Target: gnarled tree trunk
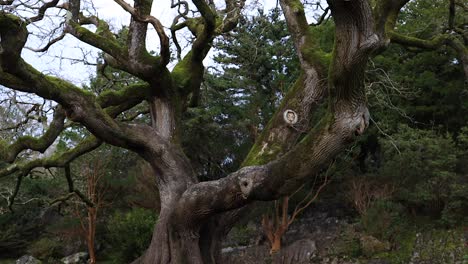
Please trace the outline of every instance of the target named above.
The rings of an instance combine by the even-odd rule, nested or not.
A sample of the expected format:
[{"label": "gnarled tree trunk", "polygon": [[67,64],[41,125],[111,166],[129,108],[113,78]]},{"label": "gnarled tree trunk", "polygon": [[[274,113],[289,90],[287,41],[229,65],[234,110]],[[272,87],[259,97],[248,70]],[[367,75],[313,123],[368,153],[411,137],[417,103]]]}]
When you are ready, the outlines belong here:
[{"label": "gnarled tree trunk", "polygon": [[[146,253],[134,262],[149,264],[220,263],[220,242],[238,218],[242,216],[255,201],[273,200],[291,193],[326,167],[333,158],[366,129],[369,119],[364,88],[364,71],[370,56],[384,50],[390,40],[415,46],[434,47],[447,42],[457,50],[466,66],[466,48],[457,38],[442,36],[442,41],[422,42],[414,38],[407,38],[393,32],[399,11],[408,0],[327,0],[335,25],[335,39],[333,53],[323,51],[310,29],[301,0],[279,0],[300,61],[301,74],[252,148],[241,169],[219,180],[199,182],[179,143],[180,119],[187,106],[196,103],[204,70],[203,61],[210,49],[214,37],[234,29],[245,0],[227,0],[224,9],[218,13],[212,1],[192,0],[200,17],[188,17],[188,7],[182,1],[171,4],[180,11],[171,28],[172,33],[186,27],[194,37],[191,49],[176,65],[171,72],[167,67],[170,57],[169,40],[160,21],[150,14],[153,0],[135,0],[133,7],[123,0],[113,0],[132,15],[126,42],[117,39],[105,21],[93,16],[86,17],[81,11],[79,0],[70,0],[66,5],[54,0],[34,9],[40,13],[33,18],[23,19],[12,13],[0,10],[0,84],[15,90],[32,93],[60,104],[48,131],[40,138],[21,137],[13,144],[6,146],[0,144],[0,159],[12,164],[0,170],[0,177],[15,174],[19,177],[11,202],[17,193],[23,177],[36,167],[65,167],[77,157],[96,148],[103,142],[134,151],[149,163],[154,173],[160,196],[161,208],[151,244]],[[107,91],[97,95],[87,92],[64,80],[43,74],[21,59],[21,53],[29,34],[27,25],[41,20],[50,7],[65,9],[68,14],[63,22],[66,26],[62,34],[68,34],[101,50],[107,65],[138,77],[143,82],[115,91]],[[57,156],[20,163],[14,163],[19,153],[26,149],[43,151],[52,144],[64,128],[65,114],[68,119],[83,125],[93,134],[74,148]],[[151,125],[127,123],[117,119],[119,115],[143,101],[150,105]],[[159,36],[159,54],[153,55],[146,50],[146,34],[149,23]],[[310,124],[320,104],[327,104],[327,111],[318,124]],[[287,109],[295,113],[300,129],[283,118]],[[0,1],[0,5],[12,5],[12,1]],[[95,25],[96,31],[90,30],[89,24]],[[173,41],[179,50],[175,34]],[[74,191],[71,183],[70,192]]]},{"label": "gnarled tree trunk", "polygon": [[[223,237],[235,221],[237,214],[242,214],[242,208],[255,200],[273,200],[294,190],[308,178],[316,174],[358,135],[362,134],[367,126],[369,117],[364,90],[364,70],[370,54],[387,43],[376,30],[372,10],[367,1],[330,1],[330,7],[336,24],[335,45],[333,56],[329,58],[318,50],[314,50],[315,40],[308,35],[304,12],[299,1],[282,0],[281,4],[299,55],[303,72],[254,147],[244,163],[245,167],[223,179],[207,182],[197,182],[188,167],[188,161],[184,158],[171,160],[178,172],[161,177],[161,173],[169,173],[161,169],[160,160],[153,162],[161,194],[161,206],[160,218],[156,226],[151,244],[147,251],[137,262],[148,263],[220,263],[220,244]],[[291,109],[297,114],[302,127],[310,128],[309,120],[329,90],[330,114],[322,118],[321,124],[310,130],[299,144],[294,145],[301,133],[282,118],[285,109]],[[182,153],[173,156],[183,157]],[[157,117],[161,113],[154,113]]]}]

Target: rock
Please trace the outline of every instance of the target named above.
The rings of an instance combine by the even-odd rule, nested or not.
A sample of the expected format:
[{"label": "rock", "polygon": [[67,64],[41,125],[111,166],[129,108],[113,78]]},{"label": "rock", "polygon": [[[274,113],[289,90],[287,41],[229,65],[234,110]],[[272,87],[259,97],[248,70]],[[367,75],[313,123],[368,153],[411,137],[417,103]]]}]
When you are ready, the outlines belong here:
[{"label": "rock", "polygon": [[16,261],[16,264],[41,264],[42,262],[32,256],[28,255],[24,255]]},{"label": "rock", "polygon": [[72,255],[77,252],[79,252],[82,247],[84,246],[81,240],[71,239],[68,238],[63,241],[62,242],[62,246],[60,249],[60,255],[63,256],[68,256]]},{"label": "rock", "polygon": [[281,255],[280,253],[279,259],[275,259],[274,263],[291,264],[305,263],[309,263],[310,260],[317,251],[317,247],[315,241],[308,239],[303,239],[297,241],[285,248],[281,250]]},{"label": "rock", "polygon": [[88,254],[87,252],[79,252],[72,255],[65,257],[61,259],[61,262],[65,264],[87,264]]},{"label": "rock", "polygon": [[360,239],[360,243],[362,251],[364,255],[369,257],[375,254],[383,252],[390,250],[390,244],[387,242],[383,242],[372,236],[362,236]]}]

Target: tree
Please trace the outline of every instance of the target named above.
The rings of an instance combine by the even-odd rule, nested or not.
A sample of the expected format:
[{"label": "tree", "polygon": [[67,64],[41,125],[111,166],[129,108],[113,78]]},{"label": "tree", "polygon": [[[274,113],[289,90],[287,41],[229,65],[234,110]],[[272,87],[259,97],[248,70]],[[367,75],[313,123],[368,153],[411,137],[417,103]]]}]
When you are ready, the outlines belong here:
[{"label": "tree", "polygon": [[326,172],[323,181],[315,190],[313,185],[311,189],[296,205],[290,216],[288,216],[289,199],[305,186],[302,186],[292,194],[284,196],[280,201],[275,201],[274,206],[274,212],[272,215],[266,214],[262,214],[262,227],[267,238],[271,246],[270,254],[273,254],[277,252],[281,249],[281,240],[284,234],[295,220],[298,215],[315,201],[322,190],[330,181]]},{"label": "tree", "polygon": [[184,117],[183,128],[188,136],[182,138],[182,145],[192,163],[193,168],[200,179],[215,179],[223,177],[238,169],[258,135],[266,125],[271,116],[286,92],[288,87],[298,75],[298,60],[291,40],[288,36],[286,22],[280,19],[280,9],[276,8],[267,14],[259,10],[255,16],[241,16],[235,32],[218,37],[213,44],[216,54],[213,58],[215,63],[206,71],[201,89],[199,102],[197,106],[190,107]]},{"label": "tree", "polygon": [[[18,180],[12,200],[17,193],[23,178],[35,167],[65,167],[77,157],[98,147],[103,142],[133,151],[150,163],[160,192],[161,208],[151,244],[143,256],[134,263],[219,263],[220,241],[232,225],[255,200],[273,200],[291,193],[320,172],[350,143],[365,131],[370,121],[364,88],[365,72],[368,59],[382,52],[392,42],[419,48],[434,49],[446,44],[455,50],[467,76],[466,30],[455,17],[457,10],[467,8],[461,3],[449,0],[447,27],[428,39],[395,31],[399,12],[409,0],[386,0],[376,1],[354,0],[329,0],[325,15],[319,18],[317,23],[308,23],[305,6],[298,0],[281,0],[280,4],[300,62],[300,75],[279,105],[244,161],[243,167],[221,179],[200,182],[194,173],[189,160],[180,146],[182,116],[188,107],[197,103],[204,72],[203,61],[210,50],[214,37],[233,31],[245,2],[241,0],[226,0],[222,10],[213,1],[193,0],[191,5],[184,1],[172,1],[172,7],[179,11],[171,27],[172,39],[180,59],[172,70],[167,67],[171,57],[170,40],[160,21],[151,15],[152,0],[136,0],[132,6],[122,0],[114,0],[131,15],[126,42],[119,41],[106,22],[82,10],[80,0],[39,2],[30,11],[38,15],[31,17],[21,17],[26,13],[17,10],[32,8],[14,0],[0,1],[3,8],[0,14],[0,84],[14,90],[34,94],[57,103],[54,119],[45,134],[39,138],[21,137],[14,142],[2,142],[0,152],[3,160],[10,164],[0,170],[0,177],[16,175]],[[27,26],[40,22],[52,7],[66,12],[61,21],[64,32],[38,51],[45,51],[67,34],[104,52],[104,67],[110,67],[124,71],[138,78],[139,82],[118,89],[90,92],[59,78],[41,73],[22,59],[21,54],[29,34]],[[51,157],[28,160],[16,160],[17,155],[24,150],[45,151],[64,129],[64,118],[83,126],[92,134],[75,147]],[[333,52],[321,48],[319,25],[330,11],[335,27]],[[145,100],[149,106],[150,124],[128,122],[120,116]],[[157,53],[152,54],[146,50],[146,37],[149,23],[156,30],[160,42]],[[192,35],[188,53],[182,54],[177,39],[181,32]],[[288,113],[294,118],[289,121],[283,117]],[[325,104],[326,114],[318,109]],[[196,8],[196,12],[189,12],[189,8]]]},{"label": "tree", "polygon": [[[86,183],[86,194],[92,204],[90,205],[86,204],[86,216],[81,213],[81,209],[76,203],[75,210],[75,214],[79,220],[82,231],[82,233],[87,245],[91,264],[95,264],[96,262],[95,241],[98,213],[104,205],[104,197],[108,189],[103,183],[103,168],[102,161],[98,159],[92,164],[88,164],[88,168],[84,168]],[[71,178],[71,175],[66,176]],[[71,172],[67,171],[68,174]]]}]

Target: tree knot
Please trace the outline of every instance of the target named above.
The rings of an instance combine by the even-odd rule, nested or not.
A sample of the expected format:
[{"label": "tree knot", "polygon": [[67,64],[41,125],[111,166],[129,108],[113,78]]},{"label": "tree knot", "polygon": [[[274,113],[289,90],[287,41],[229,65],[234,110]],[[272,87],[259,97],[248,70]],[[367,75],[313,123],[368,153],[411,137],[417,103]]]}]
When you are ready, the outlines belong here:
[{"label": "tree knot", "polygon": [[247,199],[253,188],[253,179],[249,178],[241,178],[239,182],[240,190],[241,190],[241,194],[244,199]]}]

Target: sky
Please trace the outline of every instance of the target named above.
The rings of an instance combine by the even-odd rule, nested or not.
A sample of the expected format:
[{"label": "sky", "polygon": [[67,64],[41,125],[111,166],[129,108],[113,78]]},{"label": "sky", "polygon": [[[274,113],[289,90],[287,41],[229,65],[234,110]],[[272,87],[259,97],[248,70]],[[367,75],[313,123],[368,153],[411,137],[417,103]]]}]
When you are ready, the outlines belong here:
[{"label": "sky", "polygon": [[[95,73],[95,66],[91,65],[86,65],[80,60],[85,56],[87,61],[95,64],[98,52],[96,48],[79,41],[69,34],[63,40],[53,45],[47,52],[39,53],[26,49],[23,50],[22,57],[29,63],[41,72],[59,77],[78,85],[89,83],[90,77]],[[128,25],[130,20],[130,15],[112,0],[97,0],[93,1],[95,11],[99,18],[106,21],[117,30],[124,25]],[[152,15],[160,20],[166,29],[171,25],[175,12],[170,6],[170,0],[155,0],[153,6]],[[58,12],[51,9],[48,14],[52,15],[51,18],[45,19],[38,26],[34,25],[28,27],[28,31],[40,33],[40,27],[46,28],[57,23],[57,19],[52,16]],[[147,44],[148,50],[157,50],[159,40],[154,29],[150,25],[147,40]],[[43,40],[31,33],[26,44],[27,47],[36,48],[42,47],[49,41]],[[277,2],[276,0],[257,0],[256,2],[266,10],[273,8]],[[210,63],[210,58],[207,58],[205,63]],[[168,34],[170,30],[166,30]],[[89,0],[83,2],[90,2]]]}]

